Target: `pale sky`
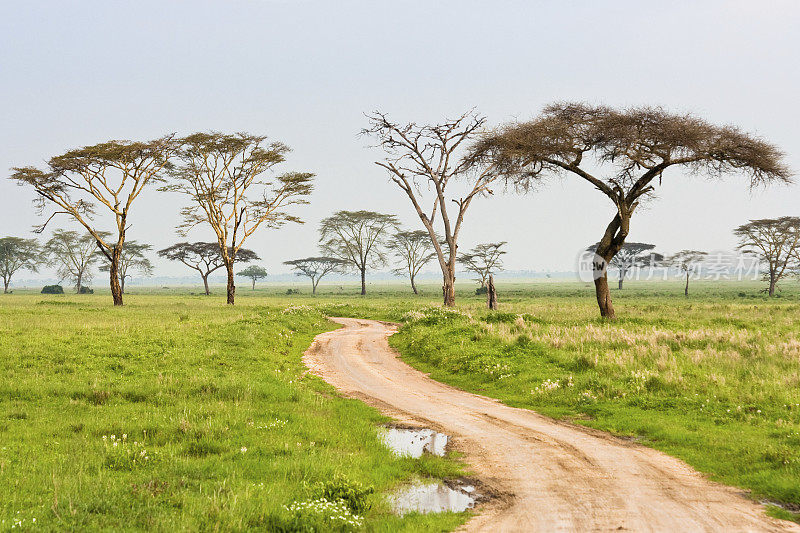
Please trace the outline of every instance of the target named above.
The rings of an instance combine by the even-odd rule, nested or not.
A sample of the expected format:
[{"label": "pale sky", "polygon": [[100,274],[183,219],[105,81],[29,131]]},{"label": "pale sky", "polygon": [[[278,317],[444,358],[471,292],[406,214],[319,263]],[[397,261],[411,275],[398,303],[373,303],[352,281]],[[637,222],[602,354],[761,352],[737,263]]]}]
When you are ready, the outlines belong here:
[{"label": "pale sky", "polygon": [[[149,139],[173,132],[180,134],[211,130],[265,134],[294,149],[281,169],[316,172],[316,189],[310,204],[294,210],[307,224],[259,232],[247,246],[257,251],[270,272],[286,272],[281,261],[316,254],[318,220],[334,211],[366,209],[397,214],[409,228],[422,228],[409,202],[373,162],[380,156],[358,132],[366,123],[363,113],[377,109],[400,121],[436,122],[474,107],[496,125],[508,120],[532,118],[550,101],[577,100],[620,106],[652,104],[680,112],[690,111],[715,123],[733,123],[782,147],[793,170],[800,171],[800,1],[568,1],[564,2],[442,1],[143,1],[1,1],[0,6],[0,169],[8,175],[11,166],[36,165],[68,149],[113,139]],[[499,191],[493,197],[476,201],[469,211],[460,250],[485,241],[508,240],[507,268],[517,270],[573,270],[578,251],[597,241],[614,212],[611,202],[585,183],[569,178],[526,196]],[[652,242],[665,254],[682,249],[719,250],[736,246],[730,230],[749,219],[800,214],[800,185],[750,192],[741,175],[713,183],[673,170],[666,173],[657,199],[633,217],[629,240]],[[181,240],[174,232],[183,198],[152,189],[134,203],[129,238],[149,242],[159,249]],[[32,237],[31,227],[39,221],[31,204],[33,193],[4,178],[0,182],[0,235]],[[184,266],[156,261],[156,275],[192,275]],[[189,239],[206,240],[210,235],[197,230]],[[75,228],[65,217],[57,224]]]}]

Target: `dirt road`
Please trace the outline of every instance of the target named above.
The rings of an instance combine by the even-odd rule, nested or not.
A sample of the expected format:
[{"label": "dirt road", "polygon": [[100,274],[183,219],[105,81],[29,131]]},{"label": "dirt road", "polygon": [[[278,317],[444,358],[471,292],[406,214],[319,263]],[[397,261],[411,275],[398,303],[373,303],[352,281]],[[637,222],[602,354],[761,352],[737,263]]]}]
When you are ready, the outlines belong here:
[{"label": "dirt road", "polygon": [[528,410],[519,409],[436,382],[402,362],[386,341],[396,327],[375,321],[336,318],[345,328],[319,335],[303,358],[309,368],[344,394],[364,400],[389,415],[449,433],[476,475],[492,490],[504,495],[481,507],[477,515],[466,524],[465,531],[612,531],[800,531],[796,524],[767,518],[760,505],[747,499],[741,491],[710,482],[681,461],[650,449],[598,432],[554,421]]}]

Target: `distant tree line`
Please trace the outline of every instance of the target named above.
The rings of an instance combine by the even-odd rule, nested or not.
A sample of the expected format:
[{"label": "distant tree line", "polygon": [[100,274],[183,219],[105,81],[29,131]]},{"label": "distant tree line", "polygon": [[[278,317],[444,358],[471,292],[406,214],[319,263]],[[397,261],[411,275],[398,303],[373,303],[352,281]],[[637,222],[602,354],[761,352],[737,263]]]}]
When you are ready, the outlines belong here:
[{"label": "distant tree line", "polygon": [[[548,106],[534,119],[486,129],[486,118],[472,111],[437,124],[398,123],[382,112],[372,112],[362,133],[374,140],[384,156],[376,162],[409,201],[423,229],[400,229],[396,215],[365,211],[336,211],[320,224],[320,254],[285,262],[299,275],[310,277],[314,293],[321,278],[332,271],[349,271],[360,275],[362,294],[366,293],[366,272],[396,259],[395,272],[408,277],[413,291],[417,293],[416,275],[434,259],[442,272],[442,301],[447,307],[455,304],[455,276],[458,263],[475,274],[483,287],[502,264],[504,241],[482,244],[464,254],[458,248],[468,209],[476,199],[491,195],[498,186],[519,192],[534,191],[553,175],[585,182],[613,203],[613,212],[593,250],[601,258],[594,284],[600,315],[615,318],[605,267],[612,266],[620,272],[619,289],[627,270],[647,259],[654,260],[651,245],[626,242],[634,212],[652,198],[672,167],[716,177],[737,173],[747,176],[750,187],[793,182],[783,155],[774,145],[731,126],[716,126],[694,116],[670,113],[656,106],[621,109],[577,103],[559,103]],[[65,215],[84,228],[85,234],[57,230],[41,251],[33,241],[8,237],[1,248],[5,290],[16,270],[37,268],[36,257],[49,255],[60,273],[80,289],[91,277],[89,266],[97,261],[108,274],[113,303],[122,306],[125,280],[134,271],[149,273],[153,269],[145,255],[150,246],[127,240],[127,232],[135,221],[133,205],[146,188],[180,194],[185,200],[179,232],[182,236],[198,226],[212,229],[216,243],[179,243],[158,253],[198,271],[208,292],[208,274],[224,267],[227,303],[235,303],[235,264],[258,258],[243,246],[258,230],[302,222],[292,208],[308,203],[315,175],[308,172],[276,172],[290,151],[286,145],[255,134],[208,132],[179,137],[169,135],[149,141],[111,141],[72,150],[48,159],[43,167],[15,167],[10,178],[36,192],[36,207],[45,218],[36,231],[42,232],[55,216]],[[767,267],[768,292],[773,295],[778,281],[798,268],[797,217],[749,221],[735,230],[742,250],[759,258]],[[686,273],[703,253],[686,249],[671,259]],[[267,275],[253,265],[238,273],[255,282]],[[104,230],[96,215],[102,212],[114,222]]]}]

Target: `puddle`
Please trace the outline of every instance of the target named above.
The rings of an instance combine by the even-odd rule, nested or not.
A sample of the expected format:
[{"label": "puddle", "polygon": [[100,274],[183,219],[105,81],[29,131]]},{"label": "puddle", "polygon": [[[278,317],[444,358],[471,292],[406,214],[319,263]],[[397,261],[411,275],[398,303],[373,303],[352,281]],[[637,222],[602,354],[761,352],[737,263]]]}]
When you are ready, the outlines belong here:
[{"label": "puddle", "polygon": [[422,483],[402,488],[390,498],[394,511],[401,516],[409,512],[431,513],[446,512],[462,512],[473,508],[479,496],[476,491],[474,486],[466,484],[454,483],[434,482],[430,483]]},{"label": "puddle", "polygon": [[448,438],[446,434],[441,433],[428,429],[407,429],[390,427],[384,428],[380,432],[380,437],[384,444],[393,451],[396,455],[403,456],[409,456],[413,458],[419,458],[426,452],[438,456],[444,456]]}]

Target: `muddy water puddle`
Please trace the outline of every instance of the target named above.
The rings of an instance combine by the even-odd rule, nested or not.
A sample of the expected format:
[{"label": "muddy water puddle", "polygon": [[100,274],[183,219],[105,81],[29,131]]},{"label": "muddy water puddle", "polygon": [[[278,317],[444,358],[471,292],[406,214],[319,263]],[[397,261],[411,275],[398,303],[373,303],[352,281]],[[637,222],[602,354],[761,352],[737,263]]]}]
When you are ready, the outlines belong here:
[{"label": "muddy water puddle", "polygon": [[410,512],[430,513],[449,512],[462,512],[472,508],[480,498],[474,486],[456,481],[457,482],[426,482],[404,487],[397,491],[390,499],[395,512],[401,516]]},{"label": "muddy water puddle", "polygon": [[444,456],[446,447],[448,442],[448,435],[425,428],[405,428],[388,427],[380,429],[380,437],[384,444],[398,456],[409,456],[413,458],[419,458],[425,453],[429,453],[436,456]]}]

